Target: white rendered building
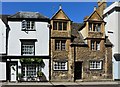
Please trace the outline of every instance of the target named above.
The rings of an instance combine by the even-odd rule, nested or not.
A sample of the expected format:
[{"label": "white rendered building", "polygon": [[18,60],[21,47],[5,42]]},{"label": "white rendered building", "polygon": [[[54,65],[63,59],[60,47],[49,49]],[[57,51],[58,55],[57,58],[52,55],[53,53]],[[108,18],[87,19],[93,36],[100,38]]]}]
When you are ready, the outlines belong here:
[{"label": "white rendered building", "polygon": [[[7,51],[7,60],[6,64],[7,70],[6,68],[7,76],[7,80],[12,81],[16,81],[20,79],[19,76],[21,74],[25,81],[36,81],[37,79],[37,73],[38,71],[42,71],[45,77],[46,81],[49,81],[49,44],[49,23],[49,18],[46,17],[37,12],[19,12],[15,14],[8,17],[8,24],[10,29],[8,32],[8,37],[7,42],[8,40]],[[40,68],[42,67],[35,61],[39,61],[40,63],[40,59],[43,59],[44,64],[44,68]],[[28,60],[33,61],[31,64]],[[27,60],[28,62],[25,61]]]},{"label": "white rendered building", "polygon": [[115,2],[112,4],[104,10],[104,20],[106,23],[105,27],[106,31],[106,34],[109,38],[113,45],[112,51],[113,59],[113,78],[116,80],[120,80],[120,2]]}]

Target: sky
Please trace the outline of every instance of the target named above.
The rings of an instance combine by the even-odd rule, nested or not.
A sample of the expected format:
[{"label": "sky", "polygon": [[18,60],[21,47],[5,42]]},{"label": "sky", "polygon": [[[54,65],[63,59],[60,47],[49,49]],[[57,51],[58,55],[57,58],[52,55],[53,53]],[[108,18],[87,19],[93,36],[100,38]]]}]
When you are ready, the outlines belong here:
[{"label": "sky", "polygon": [[[47,17],[51,18],[53,14],[54,14],[58,11],[59,7],[59,5],[61,5],[63,10],[70,19],[74,22],[80,23],[84,21],[83,20],[85,16],[89,16],[93,11],[94,10],[94,6],[97,6],[97,2],[2,2],[2,13],[0,13],[1,14],[8,14],[12,15],[20,11],[38,12],[42,14],[43,15],[47,16]],[[112,3],[110,2],[106,4],[108,4],[108,6]]]}]

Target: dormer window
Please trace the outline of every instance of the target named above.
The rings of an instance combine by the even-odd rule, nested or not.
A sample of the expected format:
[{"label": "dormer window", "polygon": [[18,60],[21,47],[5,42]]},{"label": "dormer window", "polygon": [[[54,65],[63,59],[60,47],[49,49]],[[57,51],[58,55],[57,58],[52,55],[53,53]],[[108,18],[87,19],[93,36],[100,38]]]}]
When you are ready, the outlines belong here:
[{"label": "dormer window", "polygon": [[89,23],[89,31],[98,32],[102,31],[101,30],[101,23]]},{"label": "dormer window", "polygon": [[101,24],[97,24],[97,23],[93,25],[93,31],[95,31],[100,32]]},{"label": "dormer window", "polygon": [[33,21],[29,21],[23,20],[22,23],[22,30],[35,30],[35,22]]},{"label": "dormer window", "polygon": [[54,21],[53,24],[53,30],[59,30],[61,31],[64,30],[62,31],[67,30],[67,22],[61,22],[63,21],[57,22],[59,21]]}]

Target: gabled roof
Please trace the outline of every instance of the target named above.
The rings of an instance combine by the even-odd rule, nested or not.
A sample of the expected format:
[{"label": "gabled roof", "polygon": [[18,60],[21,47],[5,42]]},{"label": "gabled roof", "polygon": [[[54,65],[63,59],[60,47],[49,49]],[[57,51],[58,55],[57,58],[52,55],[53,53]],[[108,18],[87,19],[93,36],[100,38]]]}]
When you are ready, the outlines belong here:
[{"label": "gabled roof", "polygon": [[65,13],[62,9],[62,8],[58,10],[51,18],[51,19],[55,19],[56,15],[57,16],[61,11],[67,19],[68,20],[72,21],[70,19]]},{"label": "gabled roof", "polygon": [[97,14],[99,18],[103,21],[103,19],[97,11],[96,9],[95,11],[93,11],[91,15],[86,18],[85,21],[91,20],[89,19],[95,14]]},{"label": "gabled roof", "polygon": [[17,13],[8,17],[9,18],[30,18],[28,19],[32,18],[33,20],[33,18],[44,19],[49,19],[49,18],[37,12],[17,12]]},{"label": "gabled roof", "polygon": [[106,36],[105,39],[105,46],[109,46],[112,47],[113,45],[108,38],[108,36]]}]

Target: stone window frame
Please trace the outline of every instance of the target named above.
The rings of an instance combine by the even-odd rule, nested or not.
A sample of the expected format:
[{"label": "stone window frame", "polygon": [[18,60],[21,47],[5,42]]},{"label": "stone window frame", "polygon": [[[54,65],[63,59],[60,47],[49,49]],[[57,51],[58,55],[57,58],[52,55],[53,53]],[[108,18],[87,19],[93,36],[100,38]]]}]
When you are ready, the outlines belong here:
[{"label": "stone window frame", "polygon": [[88,26],[89,30],[88,28],[89,32],[101,32],[102,23],[92,23],[90,22]]},{"label": "stone window frame", "polygon": [[89,63],[89,69],[92,70],[102,70],[103,68],[103,61],[101,60],[90,60]]},{"label": "stone window frame", "polygon": [[58,51],[62,51],[66,50],[66,40],[62,40],[56,39],[55,42],[55,50]]},{"label": "stone window frame", "polygon": [[35,31],[35,21],[26,20],[22,20],[22,26],[21,24],[22,28],[22,31]]},{"label": "stone window frame", "polygon": [[100,50],[100,45],[101,41],[99,40],[91,40],[90,44],[90,48],[93,52],[94,51]]},{"label": "stone window frame", "polygon": [[67,71],[68,69],[68,61],[54,61],[53,64],[53,70],[56,71]]},{"label": "stone window frame", "polygon": [[[68,27],[67,24],[69,23],[66,21],[53,21],[53,30],[64,31],[66,31]],[[61,30],[59,27],[61,26]],[[61,22],[61,25],[60,24]],[[54,27],[55,27],[55,28],[54,29]]]}]

